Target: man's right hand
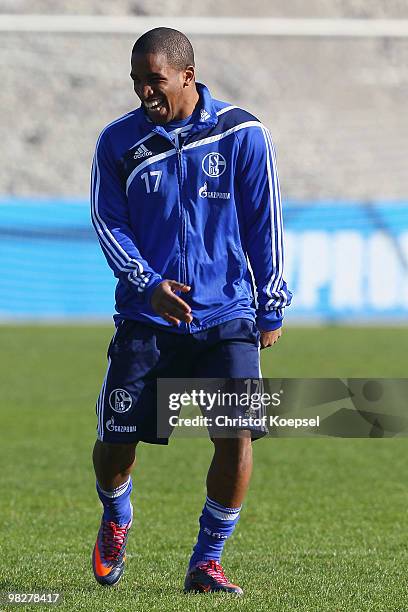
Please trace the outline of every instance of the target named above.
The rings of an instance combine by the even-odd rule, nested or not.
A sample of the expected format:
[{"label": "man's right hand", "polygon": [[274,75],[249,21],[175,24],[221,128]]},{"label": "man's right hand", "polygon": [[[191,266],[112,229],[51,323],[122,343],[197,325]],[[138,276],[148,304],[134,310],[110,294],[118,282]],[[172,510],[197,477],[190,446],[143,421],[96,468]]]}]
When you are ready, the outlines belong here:
[{"label": "man's right hand", "polygon": [[186,293],[190,291],[191,287],[173,280],[167,280],[161,282],[154,290],[151,299],[151,305],[154,311],[165,320],[173,325],[178,326],[180,322],[191,323],[192,319],[191,310],[190,306],[184,301],[176,295],[176,291]]}]

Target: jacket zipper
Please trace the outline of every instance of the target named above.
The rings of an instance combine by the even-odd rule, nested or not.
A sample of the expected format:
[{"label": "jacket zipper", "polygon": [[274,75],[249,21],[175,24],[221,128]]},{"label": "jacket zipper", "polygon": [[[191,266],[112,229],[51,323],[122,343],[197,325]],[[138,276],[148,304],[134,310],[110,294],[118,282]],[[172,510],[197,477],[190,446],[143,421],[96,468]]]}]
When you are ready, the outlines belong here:
[{"label": "jacket zipper", "polygon": [[182,277],[181,282],[187,284],[185,259],[186,243],[186,227],[185,212],[182,199],[182,178],[183,180],[182,171],[182,153],[180,148],[177,148],[178,171],[179,181],[179,197],[181,213],[182,222],[181,233],[181,247]]},{"label": "jacket zipper", "polygon": [[[179,193],[179,198],[181,213],[182,220],[181,235],[181,269],[182,275],[181,282],[188,285],[187,278],[186,249],[187,228],[186,213],[183,205],[182,194],[183,171],[182,170],[182,149],[179,145],[178,134],[177,136],[175,145],[177,153],[178,171]],[[190,324],[188,323],[186,324],[189,334],[191,330]]]}]

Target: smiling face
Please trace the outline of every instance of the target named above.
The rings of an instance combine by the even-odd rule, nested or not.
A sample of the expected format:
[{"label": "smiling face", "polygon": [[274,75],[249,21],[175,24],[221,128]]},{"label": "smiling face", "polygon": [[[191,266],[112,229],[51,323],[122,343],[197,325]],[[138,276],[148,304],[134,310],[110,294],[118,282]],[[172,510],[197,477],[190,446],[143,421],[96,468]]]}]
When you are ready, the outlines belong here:
[{"label": "smiling face", "polygon": [[152,53],[142,54],[137,52],[132,54],[131,63],[131,75],[134,85],[134,91],[140,99],[151,121],[156,124],[164,124],[174,120],[179,120],[188,117],[193,111],[198,99],[194,81],[194,66],[189,66],[181,70],[169,64],[167,58],[164,54],[156,54]]}]

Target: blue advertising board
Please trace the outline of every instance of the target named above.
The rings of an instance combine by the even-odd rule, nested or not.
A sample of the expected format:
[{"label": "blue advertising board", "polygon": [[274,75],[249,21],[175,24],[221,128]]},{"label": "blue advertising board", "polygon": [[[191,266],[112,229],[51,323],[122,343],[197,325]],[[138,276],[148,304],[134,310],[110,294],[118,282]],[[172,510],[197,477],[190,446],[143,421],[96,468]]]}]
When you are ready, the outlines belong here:
[{"label": "blue advertising board", "polygon": [[[285,236],[285,278],[294,294],[293,303],[288,310],[288,322],[321,322],[388,321],[406,319],[408,314],[408,203],[400,202],[369,203],[353,202],[287,202],[284,206]],[[0,319],[108,318],[113,314],[115,280],[100,249],[90,220],[88,203],[84,200],[38,199],[34,200],[11,198],[0,200],[0,257],[2,272],[0,287]]]},{"label": "blue advertising board", "polygon": [[317,319],[327,321],[352,322],[356,320],[369,321],[406,319],[408,314],[408,203],[397,202],[393,203],[325,202],[302,204],[287,201],[285,209],[285,236],[286,252],[285,271],[288,284],[294,291],[293,307],[288,308],[288,317],[306,320]]}]

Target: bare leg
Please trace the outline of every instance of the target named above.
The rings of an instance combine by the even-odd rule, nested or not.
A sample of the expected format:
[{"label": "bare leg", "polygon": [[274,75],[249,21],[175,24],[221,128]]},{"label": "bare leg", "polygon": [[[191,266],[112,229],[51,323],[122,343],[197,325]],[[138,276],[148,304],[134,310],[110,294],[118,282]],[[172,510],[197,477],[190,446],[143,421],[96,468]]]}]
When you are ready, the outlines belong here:
[{"label": "bare leg", "polygon": [[96,477],[100,487],[106,491],[111,491],[125,482],[128,478],[135,464],[135,453],[136,443],[128,444],[113,444],[102,442],[97,440],[94,447],[93,454],[93,461]]},{"label": "bare leg", "polygon": [[242,431],[239,438],[213,438],[215,449],[214,455],[207,476],[207,493],[210,498],[226,507],[237,508],[242,504],[250,481],[253,463],[252,458],[252,447],[250,431]]}]

